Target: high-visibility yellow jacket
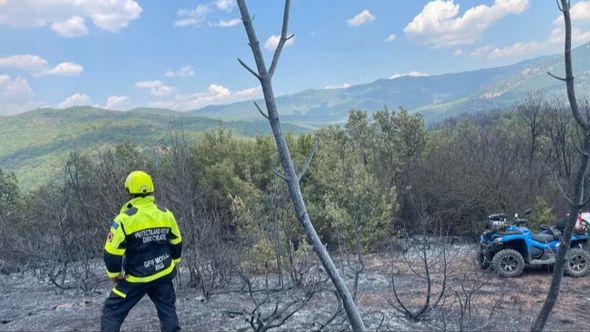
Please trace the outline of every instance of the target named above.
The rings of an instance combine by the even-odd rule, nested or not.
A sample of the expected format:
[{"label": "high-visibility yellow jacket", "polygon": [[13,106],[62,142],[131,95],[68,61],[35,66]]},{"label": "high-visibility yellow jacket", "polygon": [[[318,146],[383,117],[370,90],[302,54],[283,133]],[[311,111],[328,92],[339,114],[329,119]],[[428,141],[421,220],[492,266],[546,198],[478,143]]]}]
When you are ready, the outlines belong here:
[{"label": "high-visibility yellow jacket", "polygon": [[123,268],[128,282],[135,283],[145,283],[161,278],[173,272],[176,264],[180,262],[182,249],[182,241],[181,234],[173,214],[168,210],[157,205],[152,196],[134,198],[122,207],[120,214],[112,222],[105,246],[104,257],[108,276],[113,278],[119,275]]}]

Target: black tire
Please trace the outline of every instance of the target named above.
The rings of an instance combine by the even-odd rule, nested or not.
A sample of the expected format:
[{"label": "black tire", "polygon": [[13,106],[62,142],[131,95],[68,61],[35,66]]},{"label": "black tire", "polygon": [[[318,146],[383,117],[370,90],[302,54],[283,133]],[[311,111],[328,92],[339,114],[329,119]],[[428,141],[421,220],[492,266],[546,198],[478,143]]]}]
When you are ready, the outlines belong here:
[{"label": "black tire", "polygon": [[479,268],[483,270],[487,270],[491,265],[491,263],[490,261],[483,252],[479,251],[477,251],[475,256],[475,260]]},{"label": "black tire", "polygon": [[495,254],[492,260],[492,265],[494,270],[502,277],[509,278],[518,277],[523,271],[525,264],[524,260],[522,256],[518,251],[510,249],[503,249]]},{"label": "black tire", "polygon": [[567,275],[573,277],[582,277],[586,275],[590,270],[590,254],[586,251],[580,248],[572,248],[568,253],[568,260],[565,265],[564,272]]}]

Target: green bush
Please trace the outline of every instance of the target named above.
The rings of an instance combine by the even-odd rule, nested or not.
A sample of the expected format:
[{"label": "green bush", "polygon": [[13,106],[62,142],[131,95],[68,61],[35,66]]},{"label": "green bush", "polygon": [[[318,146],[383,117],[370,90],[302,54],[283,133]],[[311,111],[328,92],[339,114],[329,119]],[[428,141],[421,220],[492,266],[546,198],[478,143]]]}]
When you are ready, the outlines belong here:
[{"label": "green bush", "polygon": [[541,197],[537,197],[534,203],[533,208],[533,213],[529,221],[529,227],[535,231],[539,231],[541,225],[552,226],[555,224],[555,217],[552,212],[551,205],[547,202],[545,198]]},{"label": "green bush", "polygon": [[251,273],[258,274],[262,274],[266,272],[270,272],[275,271],[276,266],[275,261],[276,258],[274,249],[271,243],[266,239],[261,239],[250,249],[248,259],[243,265],[243,268],[245,268]]}]

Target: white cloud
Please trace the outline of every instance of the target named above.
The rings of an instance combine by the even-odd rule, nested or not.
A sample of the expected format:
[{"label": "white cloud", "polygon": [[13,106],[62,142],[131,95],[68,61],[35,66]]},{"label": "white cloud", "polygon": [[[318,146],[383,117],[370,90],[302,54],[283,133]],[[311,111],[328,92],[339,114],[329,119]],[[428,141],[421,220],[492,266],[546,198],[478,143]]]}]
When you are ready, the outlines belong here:
[{"label": "white cloud", "polygon": [[352,86],[351,85],[351,84],[345,82],[345,83],[338,84],[334,85],[329,85],[324,88],[325,89],[329,90],[336,89],[344,89]]},{"label": "white cloud", "polygon": [[224,28],[231,27],[239,25],[243,21],[239,18],[233,18],[235,19],[224,20],[222,19],[216,22],[211,24],[212,26]]},{"label": "white cloud", "polygon": [[129,97],[125,96],[120,96],[112,95],[114,96],[109,96],[106,103],[105,108],[110,110],[115,109],[119,109],[124,108],[128,101],[129,101]]},{"label": "white cloud", "polygon": [[[590,31],[584,31],[579,27],[582,25],[587,28],[587,24],[583,24],[590,22],[590,1],[579,1],[572,6],[570,10],[571,20],[577,23],[572,29],[572,42],[575,44],[585,43],[590,41]],[[563,15],[559,15],[554,21],[554,27],[546,41],[552,44],[563,44],[565,32],[564,28]]]},{"label": "white cloud", "polygon": [[571,17],[573,21],[590,19],[590,1],[580,1],[572,6],[570,12]]},{"label": "white cloud", "polygon": [[18,99],[22,97],[30,97],[34,94],[28,83],[28,82],[20,76],[13,79],[8,75],[0,75],[0,89],[1,93],[4,98],[13,99]]},{"label": "white cloud", "polygon": [[392,42],[396,40],[397,38],[398,37],[394,34],[391,34],[387,36],[386,39],[387,42]]},{"label": "white cloud", "polygon": [[356,15],[352,18],[346,21],[346,25],[356,27],[375,20],[377,18],[368,10],[363,10],[363,11]]},{"label": "white cloud", "polygon": [[[555,26],[547,38],[546,42],[550,44],[556,44],[562,46],[565,40],[565,31],[563,26]],[[572,27],[572,44],[581,44],[590,41],[590,31],[584,31],[577,27]]]},{"label": "white cloud", "polygon": [[51,29],[56,32],[59,36],[66,37],[74,37],[83,36],[88,34],[88,30],[85,24],[85,19],[79,16],[74,16],[69,19],[65,21],[52,23],[51,25]]},{"label": "white cloud", "polygon": [[216,7],[220,10],[224,10],[229,12],[232,11],[235,5],[235,0],[215,0],[214,2]]},{"label": "white cloud", "polygon": [[189,26],[196,27],[201,27],[207,22],[210,27],[219,27],[224,28],[236,26],[241,23],[241,19],[237,18],[229,19],[220,19],[215,22],[208,21],[208,17],[218,11],[224,11],[228,13],[232,12],[236,4],[234,0],[214,0],[209,2],[197,4],[193,9],[181,9],[177,11],[177,19],[174,24],[176,26],[185,27]]},{"label": "white cloud", "polygon": [[[564,33],[562,28],[554,28],[545,41],[535,41],[519,42],[503,47],[493,47],[489,45],[485,47],[474,50],[471,54],[472,56],[494,58],[519,58],[536,55],[542,52],[555,52],[559,51],[563,48],[564,38]],[[590,31],[583,31],[577,28],[572,28],[572,40],[573,44],[582,44],[590,41]]]},{"label": "white cloud", "polygon": [[543,49],[544,47],[541,43],[534,41],[528,42],[518,42],[508,46],[501,48],[496,48],[491,45],[487,45],[483,47],[478,48],[471,52],[471,56],[478,57],[498,58],[507,57],[513,57],[518,55],[531,54],[535,53]]},{"label": "white cloud", "polygon": [[404,32],[420,44],[431,45],[438,47],[448,47],[461,44],[470,44],[477,40],[486,29],[493,23],[511,14],[521,14],[528,6],[530,0],[495,0],[491,6],[485,5],[480,5],[467,9],[463,15],[460,15],[460,5],[454,3],[454,0],[433,0],[426,4],[421,12],[404,28]]},{"label": "white cloud", "polygon": [[182,9],[177,12],[179,19],[175,21],[175,26],[185,27],[187,26],[200,27],[206,21],[207,13],[211,10],[207,4],[198,4],[195,8],[190,10],[188,9]]},{"label": "white cloud", "polygon": [[167,71],[164,75],[171,78],[174,77],[187,77],[194,76],[195,72],[191,65],[187,66],[184,66],[177,70],[171,71]]},{"label": "white cloud", "polygon": [[175,88],[164,84],[158,80],[153,81],[143,81],[135,83],[135,87],[139,89],[149,89],[151,94],[155,96],[167,96],[171,95],[175,92]]},{"label": "white cloud", "polygon": [[[520,41],[507,46],[499,47],[488,45],[478,48],[471,52],[471,56],[477,57],[498,58],[508,58],[513,59],[536,55],[543,52],[555,52],[559,51],[563,48],[564,38],[564,25],[562,16],[558,16],[553,22],[553,28],[544,40]],[[579,26],[584,24],[590,22],[590,1],[580,1],[571,7],[571,12],[572,20],[579,22],[578,26],[572,28],[572,44],[577,45],[590,41],[590,31],[584,31]]]},{"label": "white cloud", "polygon": [[68,97],[61,103],[57,106],[60,108],[67,108],[75,106],[81,106],[92,105],[92,99],[87,95],[83,93],[75,93],[75,94]]},{"label": "white cloud", "polygon": [[581,29],[575,28],[573,29],[572,30],[572,42],[575,44],[579,44],[586,43],[590,41],[590,31],[582,31]]},{"label": "white cloud", "polygon": [[486,56],[493,51],[494,47],[493,45],[487,45],[477,48],[470,53],[471,56],[476,57]]},{"label": "white cloud", "polygon": [[25,71],[36,77],[49,75],[66,76],[76,76],[81,74],[84,69],[81,65],[71,62],[63,62],[51,68],[47,60],[37,55],[23,54],[25,55],[13,55],[1,58],[0,59],[0,67],[17,69]]},{"label": "white cloud", "polygon": [[46,70],[49,66],[47,60],[39,56],[35,55],[23,54],[25,55],[13,55],[1,58],[0,59],[0,67],[20,69],[30,73],[40,73]]},{"label": "white cloud", "polygon": [[[573,5],[570,9],[570,15],[572,21],[582,21],[590,19],[590,1],[579,1]],[[559,15],[554,21],[554,25],[564,26],[563,19],[563,15]]]},{"label": "white cloud", "polygon": [[80,75],[83,71],[83,67],[80,65],[75,63],[69,62],[63,62],[65,63],[61,63],[50,69],[45,72],[45,75],[49,75],[70,76],[76,76]]},{"label": "white cloud", "polygon": [[417,71],[411,71],[409,72],[400,74],[396,74],[392,75],[389,79],[396,79],[402,77],[422,77],[431,76],[428,74],[423,72]]},{"label": "white cloud", "polygon": [[0,75],[0,106],[0,115],[12,115],[33,109],[41,106],[41,103],[35,100],[35,95],[28,83],[27,80],[19,76],[12,78],[8,75]]},{"label": "white cloud", "polygon": [[205,92],[200,92],[184,95],[177,95],[172,98],[164,100],[160,100],[150,103],[150,107],[157,107],[184,110],[198,109],[210,105],[225,104],[258,98],[262,95],[260,86],[241,90],[234,92],[223,86],[218,84],[211,84]]},{"label": "white cloud", "polygon": [[462,49],[458,49],[454,51],[453,54],[455,56],[459,56],[463,54],[463,50]]},{"label": "white cloud", "polygon": [[[278,35],[271,35],[267,40],[265,43],[264,47],[268,50],[270,51],[274,51],[277,47],[280,40],[280,36]],[[295,41],[295,37],[293,37],[286,42],[284,46],[285,48],[291,46]]]},{"label": "white cloud", "polygon": [[134,0],[4,0],[0,12],[0,23],[14,28],[27,28],[50,27],[60,35],[71,37],[85,35],[88,31],[83,19],[88,18],[100,29],[111,32],[117,32],[128,26],[129,22],[137,19],[142,11],[141,6]]}]

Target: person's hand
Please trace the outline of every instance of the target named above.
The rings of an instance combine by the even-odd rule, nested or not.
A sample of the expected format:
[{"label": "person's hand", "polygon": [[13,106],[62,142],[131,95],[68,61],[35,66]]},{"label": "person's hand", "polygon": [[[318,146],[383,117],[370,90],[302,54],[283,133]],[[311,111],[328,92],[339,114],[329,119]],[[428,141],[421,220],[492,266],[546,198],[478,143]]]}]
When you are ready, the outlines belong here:
[{"label": "person's hand", "polygon": [[120,281],[120,280],[124,280],[128,277],[127,276],[123,274],[119,274],[118,276],[111,278],[111,281],[114,283],[116,283]]}]

